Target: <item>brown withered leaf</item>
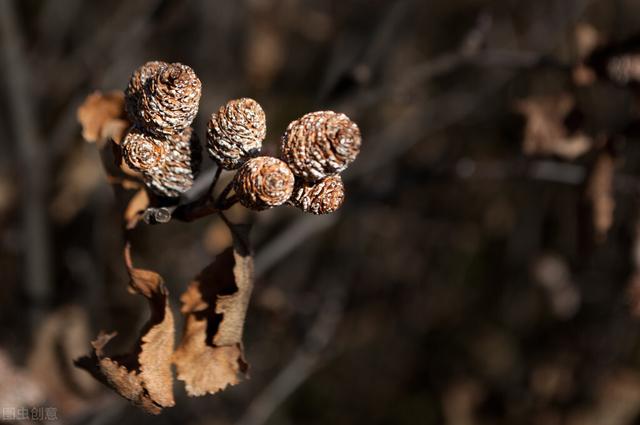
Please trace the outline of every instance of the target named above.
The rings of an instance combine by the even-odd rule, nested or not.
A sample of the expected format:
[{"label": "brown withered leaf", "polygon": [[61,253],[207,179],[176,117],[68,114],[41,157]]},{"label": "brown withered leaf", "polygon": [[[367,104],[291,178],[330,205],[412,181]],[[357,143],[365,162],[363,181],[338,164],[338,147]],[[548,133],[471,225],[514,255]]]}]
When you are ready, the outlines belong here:
[{"label": "brown withered leaf", "polygon": [[591,211],[592,219],[597,241],[601,242],[606,239],[607,233],[613,223],[613,215],[615,206],[615,202],[613,194],[613,188],[615,165],[614,159],[611,153],[605,150],[599,154],[588,178],[586,189],[586,197],[591,206]]},{"label": "brown withered leaf", "polygon": [[184,333],[173,359],[177,369],[177,378],[185,382],[187,393],[192,396],[216,393],[228,386],[237,384],[247,375],[248,367],[243,355],[242,335],[246,313],[253,286],[254,271],[252,258],[247,249],[246,241],[238,232],[234,232],[234,248],[229,248],[221,254],[192,281],[187,290],[181,297],[182,305],[181,311],[186,317]]},{"label": "brown withered leaf", "polygon": [[136,227],[142,217],[145,209],[149,206],[150,200],[146,189],[142,188],[131,198],[124,212],[124,220],[126,229],[132,229]]},{"label": "brown withered leaf", "polygon": [[82,126],[82,134],[84,139],[88,142],[98,142],[102,134],[103,127],[111,121],[117,119],[125,117],[124,108],[124,93],[121,91],[114,91],[106,93],[96,91],[88,96],[85,101],[78,109],[77,114],[77,118]]},{"label": "brown withered leaf", "polygon": [[85,369],[121,395],[149,413],[159,414],[164,407],[174,406],[173,381],[171,366],[171,359],[174,347],[174,320],[168,302],[168,291],[161,276],[153,271],[135,268],[132,263],[129,243],[125,248],[125,261],[131,278],[130,285],[133,291],[142,295],[149,301],[151,315],[131,353],[117,356],[109,357],[104,354],[104,347],[116,335],[101,333],[92,344],[94,349],[93,353],[76,361],[77,366]]},{"label": "brown withered leaf", "polygon": [[570,134],[565,124],[565,120],[574,107],[575,101],[571,95],[565,93],[555,96],[545,96],[533,97],[520,101],[515,105],[515,109],[526,117],[526,123],[524,131],[523,150],[526,155],[556,155],[568,159],[573,159],[587,152],[593,145],[592,139],[580,131]]}]

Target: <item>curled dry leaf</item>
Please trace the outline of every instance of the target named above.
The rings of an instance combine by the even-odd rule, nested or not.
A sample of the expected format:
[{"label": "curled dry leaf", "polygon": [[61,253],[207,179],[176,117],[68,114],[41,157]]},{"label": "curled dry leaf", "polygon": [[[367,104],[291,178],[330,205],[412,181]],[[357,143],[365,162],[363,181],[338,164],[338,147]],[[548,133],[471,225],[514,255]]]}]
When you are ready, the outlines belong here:
[{"label": "curled dry leaf", "polygon": [[125,118],[124,107],[124,94],[120,91],[115,91],[104,93],[97,91],[87,97],[84,103],[78,109],[77,114],[77,118],[82,126],[82,136],[88,142],[99,142],[104,126],[112,120],[121,119]]},{"label": "curled dry leaf", "polygon": [[135,268],[131,262],[130,245],[125,246],[125,261],[131,278],[130,283],[132,289],[148,299],[151,311],[151,317],[143,329],[140,337],[131,353],[108,358],[103,349],[116,334],[101,333],[92,344],[94,350],[92,354],[76,361],[76,365],[87,370],[99,380],[112,388],[122,396],[149,413],[156,414],[160,413],[163,407],[174,406],[173,381],[171,369],[171,357],[174,346],[174,320],[168,302],[168,291],[161,276],[153,271]]},{"label": "curled dry leaf", "polygon": [[132,229],[136,227],[142,216],[146,208],[149,206],[150,200],[146,189],[142,188],[132,197],[127,206],[124,212],[124,219],[125,225],[127,229]]},{"label": "curled dry leaf", "polygon": [[613,156],[608,151],[604,151],[599,154],[593,167],[587,182],[586,195],[587,199],[591,206],[591,211],[594,229],[596,234],[596,240],[603,241],[606,237],[607,233],[613,223],[613,215],[615,206],[615,202],[613,194],[613,184],[615,164]]},{"label": "curled dry leaf", "polygon": [[184,335],[174,355],[178,379],[185,382],[187,393],[192,396],[216,393],[228,386],[238,384],[247,373],[248,365],[244,360],[242,341],[243,328],[247,309],[253,286],[253,259],[235,234],[234,249],[230,248],[217,257],[213,263],[202,271],[190,285],[181,298],[183,304],[181,310],[186,316]]},{"label": "curled dry leaf", "polygon": [[87,142],[95,142],[99,149],[103,167],[111,184],[118,185],[125,189],[137,188],[142,184],[135,179],[140,180],[140,175],[127,167],[122,160],[119,146],[131,124],[126,118],[124,107],[124,94],[119,91],[104,93],[97,91],[87,97],[84,103],[78,109],[77,116],[83,130],[83,136]]},{"label": "curled dry leaf", "polygon": [[565,120],[574,107],[575,101],[571,95],[565,93],[555,96],[544,96],[528,98],[517,103],[515,107],[517,111],[525,116],[526,122],[524,133],[523,148],[524,153],[528,155],[557,155],[566,159],[574,159],[587,152],[593,145],[592,138],[581,132],[570,133],[565,124]]}]

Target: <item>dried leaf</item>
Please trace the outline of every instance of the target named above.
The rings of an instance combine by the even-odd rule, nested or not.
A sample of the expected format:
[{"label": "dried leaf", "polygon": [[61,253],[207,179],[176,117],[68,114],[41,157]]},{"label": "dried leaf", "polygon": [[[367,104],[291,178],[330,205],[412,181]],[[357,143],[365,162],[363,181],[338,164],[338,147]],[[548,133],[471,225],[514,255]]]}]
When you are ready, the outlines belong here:
[{"label": "dried leaf", "polygon": [[599,155],[592,169],[587,183],[586,194],[587,199],[591,205],[593,225],[596,233],[596,239],[601,242],[606,239],[607,233],[613,223],[613,215],[615,206],[615,202],[613,194],[613,184],[615,164],[613,156],[608,151],[603,151]]},{"label": "dried leaf", "polygon": [[136,227],[142,217],[142,215],[145,210],[149,205],[150,200],[146,189],[142,188],[132,197],[127,206],[124,212],[124,221],[127,229],[132,229]]},{"label": "dried leaf", "polygon": [[236,232],[235,249],[230,248],[217,257],[213,263],[202,271],[190,285],[181,298],[183,305],[181,311],[187,316],[183,338],[174,355],[178,379],[185,382],[187,393],[192,396],[216,393],[229,385],[234,385],[247,375],[248,365],[244,359],[242,343],[243,328],[247,309],[253,286],[253,260]]},{"label": "dried leaf", "polygon": [[88,142],[98,142],[101,137],[104,126],[112,120],[125,117],[124,110],[124,93],[121,91],[114,91],[106,93],[96,91],[88,96],[84,103],[80,106],[77,112],[77,116],[78,120],[82,126],[82,136]]},{"label": "dried leaf", "polygon": [[81,149],[73,154],[70,160],[66,161],[61,172],[58,185],[59,189],[54,198],[50,206],[51,214],[57,222],[67,223],[72,219],[86,206],[93,191],[104,181],[99,159],[97,153],[92,146],[81,145]]},{"label": "dried leaf", "polygon": [[133,290],[148,299],[151,310],[151,317],[142,332],[140,337],[131,353],[119,356],[107,357],[103,349],[116,333],[109,334],[101,333],[93,343],[94,351],[91,356],[83,357],[76,362],[77,366],[86,369],[98,379],[115,390],[122,396],[152,414],[159,414],[163,408],[174,406],[173,381],[171,369],[171,358],[174,346],[174,320],[168,302],[168,291],[161,276],[153,271],[135,268],[132,263],[129,244],[125,248],[125,259],[131,279],[130,285]]},{"label": "dried leaf", "polygon": [[568,159],[573,159],[587,152],[593,145],[592,138],[580,132],[570,134],[565,125],[565,120],[574,107],[575,102],[572,96],[568,94],[561,94],[557,96],[545,96],[528,98],[516,104],[516,110],[525,116],[526,124],[524,132],[523,150],[526,155],[556,155]]}]

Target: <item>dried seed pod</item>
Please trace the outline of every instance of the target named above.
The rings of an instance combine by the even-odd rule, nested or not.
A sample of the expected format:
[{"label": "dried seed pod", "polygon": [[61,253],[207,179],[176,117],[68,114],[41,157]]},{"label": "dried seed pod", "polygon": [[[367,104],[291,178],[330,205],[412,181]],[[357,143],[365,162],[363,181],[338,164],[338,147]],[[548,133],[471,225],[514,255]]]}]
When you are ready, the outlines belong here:
[{"label": "dried seed pod", "polygon": [[640,82],[640,54],[628,54],[626,55],[616,56],[610,59],[607,64],[607,73],[610,79],[615,82],[622,85],[628,84],[631,82]]},{"label": "dried seed pod", "polygon": [[295,175],[312,182],[343,171],[350,163],[354,161],[359,152],[361,143],[361,134],[358,126],[345,115],[331,111],[321,111],[307,114],[295,121],[291,122],[282,138],[282,157],[288,163]]},{"label": "dried seed pod", "polygon": [[169,147],[159,166],[153,168],[143,173],[143,178],[147,186],[158,194],[168,197],[176,197],[190,189],[199,172],[202,157],[201,146],[197,137],[190,127],[183,132],[174,134],[166,138],[166,142]]},{"label": "dried seed pod", "polygon": [[139,103],[139,117],[146,131],[159,135],[168,135],[182,131],[189,127],[197,114],[201,91],[201,82],[191,67],[178,63],[173,63],[159,68],[156,74],[150,77],[144,85]]},{"label": "dried seed pod", "polygon": [[234,188],[240,202],[245,207],[256,210],[261,210],[282,204],[290,198],[294,187],[295,181],[294,175],[286,163],[276,158],[270,157],[256,157],[250,159],[242,165],[234,177]]},{"label": "dried seed pod", "polygon": [[148,80],[156,75],[160,69],[169,65],[168,63],[160,61],[149,61],[135,70],[132,74],[125,92],[125,108],[130,120],[139,125],[143,124],[143,122],[139,112],[141,97],[145,86]]},{"label": "dried seed pod", "polygon": [[266,118],[263,109],[255,100],[248,98],[235,99],[228,102],[212,115],[208,123],[207,138],[208,151],[211,157],[225,169],[237,169],[249,158],[256,155],[260,150],[266,134]]},{"label": "dried seed pod", "polygon": [[123,157],[129,167],[134,170],[140,172],[146,172],[162,165],[166,154],[169,149],[168,144],[163,140],[154,137],[141,131],[140,129],[133,127],[126,135],[121,145]]},{"label": "dried seed pod", "polygon": [[344,185],[340,175],[336,175],[327,177],[315,183],[310,183],[303,181],[297,182],[291,198],[289,202],[296,207],[306,212],[316,214],[327,214],[336,211],[343,203],[345,198]]}]

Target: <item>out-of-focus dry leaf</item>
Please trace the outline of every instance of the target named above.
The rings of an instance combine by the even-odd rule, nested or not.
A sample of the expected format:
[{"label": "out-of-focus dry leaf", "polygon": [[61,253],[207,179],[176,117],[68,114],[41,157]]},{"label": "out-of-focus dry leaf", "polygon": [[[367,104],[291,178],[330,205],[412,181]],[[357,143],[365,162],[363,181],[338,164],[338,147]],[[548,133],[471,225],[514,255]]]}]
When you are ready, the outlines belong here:
[{"label": "out-of-focus dry leaf", "polygon": [[569,134],[565,124],[565,119],[574,107],[574,98],[567,93],[556,96],[544,96],[528,98],[517,103],[515,109],[526,117],[526,124],[524,132],[523,150],[526,155],[556,155],[568,159],[573,159],[587,152],[593,145],[592,138],[580,132]]},{"label": "out-of-focus dry leaf", "polygon": [[17,193],[17,188],[14,180],[9,175],[1,174],[0,177],[0,216],[8,212],[11,208],[16,206],[15,201]]},{"label": "out-of-focus dry leaf", "polygon": [[606,151],[602,151],[598,156],[589,176],[586,189],[586,197],[591,206],[591,213],[597,241],[601,242],[606,239],[607,233],[613,223],[613,215],[615,206],[615,202],[613,194],[613,183],[615,167],[614,159],[610,152]]},{"label": "out-of-focus dry leaf", "polygon": [[151,317],[143,329],[140,337],[131,353],[119,356],[107,357],[104,352],[104,348],[115,335],[102,333],[92,344],[94,349],[92,355],[79,359],[76,364],[92,373],[95,377],[114,389],[122,396],[152,414],[159,414],[164,407],[169,407],[175,404],[173,394],[173,381],[171,369],[171,360],[175,339],[174,320],[168,302],[168,291],[161,276],[153,271],[135,268],[132,263],[129,244],[125,248],[125,261],[131,278],[130,285],[133,290],[148,299],[151,311]]},{"label": "out-of-focus dry leaf", "polygon": [[88,96],[84,103],[80,106],[77,112],[77,117],[82,126],[82,134],[84,139],[88,142],[98,142],[101,137],[104,126],[112,120],[120,118],[124,118],[124,93],[121,91],[114,91],[106,93],[96,91]]},{"label": "out-of-focus dry leaf", "polygon": [[573,317],[578,311],[580,307],[581,297],[580,289],[572,280],[571,272],[565,260],[559,256],[551,254],[541,254],[534,262],[532,266],[532,275],[535,280],[544,290],[549,299],[554,314],[561,319],[567,319]]},{"label": "out-of-focus dry leaf", "polygon": [[109,92],[105,94],[97,91],[87,97],[85,101],[79,108],[77,112],[78,119],[83,128],[83,137],[90,142],[95,142],[99,149],[103,167],[111,184],[118,185],[127,190],[141,188],[140,174],[130,169],[122,159],[119,146],[131,125],[127,119],[124,107],[124,93],[120,91]]},{"label": "out-of-focus dry leaf", "polygon": [[221,253],[227,247],[231,245],[232,241],[232,236],[227,226],[222,221],[213,221],[206,229],[203,235],[203,244],[207,253],[213,256]]},{"label": "out-of-focus dry leaf", "polygon": [[92,378],[77,369],[70,367],[72,359],[76,358],[84,352],[86,343],[89,337],[88,319],[86,313],[80,306],[69,305],[55,311],[44,319],[34,339],[35,344],[28,360],[28,367],[33,376],[37,376],[40,383],[46,390],[47,398],[62,410],[66,416],[75,414],[89,407],[86,396],[96,391],[97,383]]},{"label": "out-of-focus dry leaf", "polygon": [[576,49],[578,58],[582,60],[588,57],[596,48],[602,44],[603,38],[600,32],[592,25],[585,22],[583,22],[576,25],[574,32],[574,36]]},{"label": "out-of-focus dry leaf", "polygon": [[81,150],[74,154],[70,160],[66,162],[58,185],[60,189],[53,200],[50,207],[52,216],[59,222],[65,223],[72,219],[87,203],[88,199],[94,190],[103,180],[103,174],[97,154],[92,146],[91,152],[84,148],[89,146],[83,145]]},{"label": "out-of-focus dry leaf", "polygon": [[248,36],[245,53],[245,68],[253,85],[259,88],[265,88],[269,86],[280,71],[284,63],[285,57],[285,51],[284,40],[282,36],[282,31],[273,21],[271,17],[257,12],[251,20],[252,23],[249,28]]},{"label": "out-of-focus dry leaf", "polygon": [[581,412],[570,416],[566,422],[569,425],[625,425],[632,424],[640,412],[640,377],[635,371],[627,369],[621,369],[613,372],[602,380],[597,389],[596,399],[593,405]]},{"label": "out-of-focus dry leaf", "polygon": [[45,393],[43,389],[30,373],[15,366],[9,357],[4,351],[0,350],[0,407],[10,407],[33,406],[42,403],[45,399]]},{"label": "out-of-focus dry leaf", "polygon": [[479,383],[471,380],[465,380],[453,384],[445,391],[442,402],[447,425],[461,424],[472,424],[477,423],[475,416],[475,410],[478,404],[482,401],[485,396],[485,391]]},{"label": "out-of-focus dry leaf", "polygon": [[181,298],[183,305],[181,311],[187,316],[183,338],[174,355],[178,379],[185,382],[187,393],[192,396],[216,393],[229,385],[237,384],[247,374],[248,366],[244,359],[242,341],[243,328],[247,309],[253,286],[253,260],[244,243],[235,238],[234,249],[230,248],[217,257],[213,263],[202,271],[190,285]]},{"label": "out-of-focus dry leaf", "polygon": [[149,205],[150,200],[146,189],[142,188],[132,197],[127,206],[124,212],[124,219],[125,225],[127,229],[131,229],[135,228],[142,217],[142,214]]}]

